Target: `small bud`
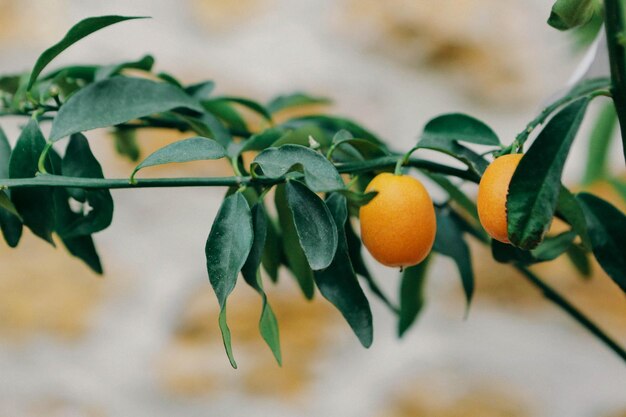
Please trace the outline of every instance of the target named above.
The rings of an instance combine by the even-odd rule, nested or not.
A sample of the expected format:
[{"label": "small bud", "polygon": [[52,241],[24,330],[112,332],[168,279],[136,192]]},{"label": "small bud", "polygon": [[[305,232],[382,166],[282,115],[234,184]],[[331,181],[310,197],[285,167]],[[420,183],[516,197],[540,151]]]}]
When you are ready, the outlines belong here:
[{"label": "small bud", "polygon": [[310,134],[308,138],[309,143],[309,147],[314,150],[316,150],[320,148],[321,146],[319,142],[314,139]]}]

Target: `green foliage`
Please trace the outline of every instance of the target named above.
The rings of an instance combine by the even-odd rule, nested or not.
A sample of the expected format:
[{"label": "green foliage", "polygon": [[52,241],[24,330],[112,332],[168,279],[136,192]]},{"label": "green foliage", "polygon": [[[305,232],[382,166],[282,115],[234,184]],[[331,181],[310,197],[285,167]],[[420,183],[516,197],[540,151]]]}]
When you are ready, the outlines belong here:
[{"label": "green foliage", "polygon": [[[221,308],[218,321],[228,359],[236,367],[226,315],[227,301],[240,276],[261,297],[259,332],[280,365],[282,361],[278,323],[262,283],[266,275],[276,284],[282,270],[290,271],[308,300],[317,291],[339,310],[363,346],[369,347],[373,340],[373,322],[368,295],[376,296],[398,318],[398,336],[404,335],[416,321],[426,301],[424,288],[432,255],[420,264],[405,269],[400,276],[397,305],[387,297],[369,270],[357,226],[360,207],[376,198],[376,192],[364,192],[367,185],[379,172],[419,170],[447,195],[443,202],[436,203],[437,229],[433,251],[455,261],[469,308],[474,291],[474,276],[468,239],[487,245],[491,241],[480,226],[475,202],[465,190],[475,187],[489,163],[473,146],[492,146],[490,153],[498,155],[521,151],[537,127],[549,121],[524,156],[512,180],[508,199],[509,233],[513,245],[491,242],[493,258],[519,269],[530,282],[626,360],[626,352],[545,283],[525,267],[567,256],[582,276],[589,276],[591,253],[623,291],[626,287],[625,254],[626,221],[622,211],[591,194],[573,195],[561,182],[562,169],[590,100],[599,95],[612,95],[619,120],[626,108],[626,89],[616,77],[581,81],[538,114],[507,147],[501,144],[497,134],[482,121],[457,112],[436,117],[427,123],[416,146],[405,154],[392,150],[383,139],[355,121],[334,115],[320,114],[292,117],[277,124],[273,115],[284,110],[331,103],[328,99],[300,92],[275,97],[265,104],[250,98],[226,95],[214,97],[214,81],[187,84],[168,72],[154,72],[154,57],[147,55],[136,61],[104,65],[69,65],[42,75],[42,71],[63,50],[94,31],[132,17],[104,16],[84,20],[73,27],[63,40],[44,52],[30,73],[0,76],[0,115],[29,117],[13,150],[0,128],[0,227],[9,246],[18,245],[24,225],[52,245],[54,232],[69,252],[98,274],[104,271],[92,236],[112,224],[113,200],[109,189],[182,186],[223,186],[230,187],[212,226],[205,247],[208,276]],[[127,179],[107,179],[83,132],[102,127],[113,132],[117,153],[136,162],[141,157],[135,134],[141,128],[169,129],[187,133],[189,138],[166,145],[141,161]],[[226,158],[235,173],[229,177],[135,179],[137,171],[155,165]],[[613,103],[603,108],[592,137],[586,180],[607,179],[624,196],[624,184],[606,171],[606,153],[616,118]],[[587,19],[578,9],[566,9],[574,3],[559,0],[555,8],[559,24],[571,26]],[[457,159],[454,167],[410,156],[418,149],[429,149]],[[555,216],[571,227],[555,236],[544,236]],[[63,157],[56,152],[54,143],[69,136]],[[626,68],[611,46],[613,67]],[[39,125],[51,124],[51,132],[47,141]],[[273,190],[274,200],[265,198]]]},{"label": "green foliage", "polygon": [[548,21],[547,21],[549,25],[559,30],[568,30],[578,26],[587,24],[592,18],[599,5],[598,0],[557,0],[553,6]]}]

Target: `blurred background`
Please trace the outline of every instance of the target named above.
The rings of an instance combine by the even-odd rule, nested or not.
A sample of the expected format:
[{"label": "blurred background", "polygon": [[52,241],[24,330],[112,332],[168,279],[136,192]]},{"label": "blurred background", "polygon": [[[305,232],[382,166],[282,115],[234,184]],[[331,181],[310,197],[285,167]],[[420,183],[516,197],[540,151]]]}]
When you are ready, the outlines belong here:
[{"label": "blurred background", "polygon": [[[437,258],[429,276],[426,309],[404,340],[396,340],[395,319],[377,299],[370,297],[375,319],[375,342],[369,350],[363,349],[336,311],[318,295],[312,303],[304,300],[285,271],[278,285],[267,287],[280,326],[284,365],[279,368],[256,330],[261,300],[249,287],[238,285],[228,313],[239,370],[230,369],[217,327],[217,305],[205,272],[204,243],[225,189],[148,189],[113,192],[116,204],[113,226],[96,236],[106,275],[98,278],[76,259],[27,234],[15,251],[0,243],[0,417],[210,416],[480,417],[626,417],[626,370],[622,361],[546,300],[508,267],[495,264],[485,248],[472,247],[478,289],[468,319],[464,320],[464,302],[456,270],[449,259]],[[563,90],[586,56],[576,39],[546,26],[551,0],[139,0],[132,1],[0,0],[0,73],[28,71],[41,51],[62,37],[69,27],[83,17],[106,14],[149,15],[154,19],[120,24],[89,37],[63,54],[55,64],[121,62],[153,53],[158,67],[188,82],[215,79],[218,94],[239,94],[264,101],[276,94],[302,90],[336,100],[328,111],[357,119],[400,149],[410,149],[425,122],[439,113],[462,111],[488,122],[507,144],[554,95]],[[534,268],[622,343],[626,343],[626,299],[595,264],[591,280],[581,280],[569,263],[557,261]],[[92,147],[109,177],[127,177],[134,165],[115,155],[112,138],[104,132],[90,133]],[[566,172],[567,185],[580,189],[592,122],[587,121],[569,159]],[[228,175],[227,166],[212,162],[153,169],[153,175]],[[144,154],[182,137],[180,133],[144,131],[139,138]],[[398,286],[398,271],[370,263],[384,289],[395,298]],[[624,209],[610,185],[600,182],[589,185],[593,191]],[[623,175],[622,149],[615,140],[610,162],[615,175]],[[3,126],[14,142],[19,131],[19,120],[3,119]],[[607,71],[602,48],[592,71]]]}]

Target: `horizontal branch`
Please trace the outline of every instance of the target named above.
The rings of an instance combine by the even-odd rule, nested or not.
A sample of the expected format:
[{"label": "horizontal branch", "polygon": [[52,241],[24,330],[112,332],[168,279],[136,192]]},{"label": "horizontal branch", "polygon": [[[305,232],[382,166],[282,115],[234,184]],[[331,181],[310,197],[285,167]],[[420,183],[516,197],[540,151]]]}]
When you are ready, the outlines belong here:
[{"label": "horizontal branch", "polygon": [[[260,176],[255,177],[245,176],[215,177],[152,178],[148,179],[136,179],[131,183],[129,178],[117,179],[105,179],[74,177],[41,174],[33,178],[15,179],[0,179],[0,187],[8,188],[51,187],[70,187],[92,189],[154,188],[159,187],[193,187],[230,186],[250,185],[254,183],[266,185],[278,184],[284,182],[285,178],[272,179]],[[399,156],[390,156],[370,160],[336,164],[339,173],[350,173],[354,174],[393,167],[397,161]],[[470,171],[453,168],[428,161],[416,159],[411,159],[407,165],[443,174],[455,176],[476,182],[480,179]]]}]

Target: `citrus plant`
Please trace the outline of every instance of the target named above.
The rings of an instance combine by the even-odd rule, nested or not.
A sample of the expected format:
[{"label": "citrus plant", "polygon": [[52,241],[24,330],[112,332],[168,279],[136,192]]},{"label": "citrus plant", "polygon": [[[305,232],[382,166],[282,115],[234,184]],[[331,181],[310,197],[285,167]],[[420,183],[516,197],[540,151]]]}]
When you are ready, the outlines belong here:
[{"label": "citrus plant", "polygon": [[[284,267],[296,281],[307,300],[317,291],[340,311],[364,347],[373,343],[372,313],[362,283],[397,316],[399,337],[405,333],[417,319],[424,302],[424,286],[430,260],[439,255],[451,258],[457,266],[468,309],[475,289],[469,239],[491,246],[494,260],[510,264],[548,298],[626,361],[626,351],[528,267],[566,255],[583,276],[588,273],[591,254],[616,284],[616,291],[626,291],[626,217],[618,208],[590,193],[573,194],[560,182],[565,162],[590,103],[599,96],[612,98],[612,104],[601,113],[592,146],[596,155],[585,177],[590,180],[606,174],[602,162],[616,117],[626,133],[626,54],[624,38],[626,7],[623,0],[606,0],[603,6],[592,0],[557,0],[548,23],[559,29],[601,27],[596,20],[604,15],[612,76],[580,81],[543,111],[507,146],[488,125],[466,114],[445,114],[427,122],[413,149],[400,153],[375,134],[354,121],[326,114],[300,116],[277,122],[277,112],[304,105],[328,103],[327,99],[302,93],[280,95],[265,104],[245,97],[213,95],[214,81],[186,84],[167,73],[154,71],[152,56],[113,65],[77,65],[48,70],[49,64],[68,47],[97,30],[137,17],[104,16],[85,19],[72,27],[65,37],[42,53],[30,72],[0,77],[0,116],[25,116],[25,123],[13,147],[0,129],[0,226],[8,246],[17,247],[24,227],[54,246],[54,233],[68,250],[98,273],[104,272],[92,236],[112,224],[114,203],[110,189],[157,187],[224,187],[228,189],[208,236],[205,249],[208,277],[220,304],[219,324],[229,361],[236,368],[227,316],[228,298],[240,277],[262,297],[259,331],[280,364],[281,360],[278,324],[264,290],[264,276],[275,283]],[[138,162],[140,154],[134,134],[145,127],[185,131],[190,137],[164,146],[141,161],[126,179],[108,179],[90,149],[90,130],[110,128],[118,153]],[[141,171],[157,165],[224,158],[232,165],[233,176],[189,178],[141,178]],[[370,272],[363,257],[363,244],[380,263],[401,268],[397,303],[385,295]],[[453,166],[415,157],[414,152],[423,148],[447,154],[461,163]],[[409,174],[416,171],[448,197],[434,203],[422,183]],[[555,217],[569,226],[565,232],[553,235],[549,229]],[[478,206],[462,189],[478,187]],[[242,116],[242,107],[257,115],[255,123]],[[612,180],[623,196],[625,183]],[[41,125],[50,126],[49,136],[42,133]],[[475,152],[476,145],[486,147],[486,153]]]}]

